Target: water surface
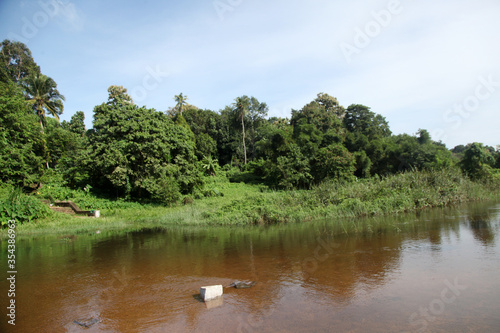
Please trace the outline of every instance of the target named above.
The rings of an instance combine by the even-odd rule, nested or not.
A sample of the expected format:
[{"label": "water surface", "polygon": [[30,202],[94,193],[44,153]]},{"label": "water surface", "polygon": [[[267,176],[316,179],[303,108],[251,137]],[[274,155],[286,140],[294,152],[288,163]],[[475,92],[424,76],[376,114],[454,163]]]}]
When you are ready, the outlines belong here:
[{"label": "water surface", "polygon": [[[247,228],[188,228],[176,227],[127,233],[89,234],[19,239],[17,243],[17,286],[16,295],[17,313],[15,330],[2,317],[1,332],[302,332],[500,332],[500,204],[475,204],[456,208],[432,210],[424,213],[374,219],[331,221]],[[200,302],[198,293],[201,286],[220,284],[228,286],[234,280],[254,280],[258,283],[250,289],[225,288],[223,298],[209,303]],[[7,305],[6,293],[8,286],[5,280],[0,283],[3,310]],[[86,330],[73,322],[94,319],[99,321]],[[2,242],[2,262],[6,262],[6,244]]]}]

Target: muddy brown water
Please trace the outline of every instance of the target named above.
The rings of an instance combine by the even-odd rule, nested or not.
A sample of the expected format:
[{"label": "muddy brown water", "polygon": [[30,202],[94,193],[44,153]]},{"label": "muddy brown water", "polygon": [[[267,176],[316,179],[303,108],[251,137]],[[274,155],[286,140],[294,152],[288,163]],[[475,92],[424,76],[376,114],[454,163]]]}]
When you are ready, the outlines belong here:
[{"label": "muddy brown water", "polygon": [[[7,325],[6,313],[8,284],[4,278],[0,283],[3,314],[0,327],[2,332],[384,332],[500,332],[500,204],[469,205],[400,216],[346,221],[323,221],[265,227],[212,227],[206,228],[176,227],[125,233],[80,234],[75,236],[42,237],[17,240],[16,326]],[[235,280],[254,280],[258,283],[250,289],[225,288],[223,298],[207,303],[201,302],[198,294],[201,286],[221,284],[228,285]],[[7,255],[6,242],[2,242],[2,271]],[[75,321],[91,323],[90,328],[81,327]]]}]

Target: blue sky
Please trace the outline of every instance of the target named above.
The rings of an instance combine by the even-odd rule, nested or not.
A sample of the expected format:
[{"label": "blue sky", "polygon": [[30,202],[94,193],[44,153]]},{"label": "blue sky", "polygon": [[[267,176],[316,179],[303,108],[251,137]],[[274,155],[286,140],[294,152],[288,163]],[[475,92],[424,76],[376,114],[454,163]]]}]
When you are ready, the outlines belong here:
[{"label": "blue sky", "polygon": [[144,1],[91,0],[81,1],[55,0],[26,1],[0,0],[0,37],[22,41],[28,45],[43,73],[53,78],[66,98],[63,120],[68,120],[77,111],[85,111],[87,128],[92,126],[93,107],[107,101],[107,88],[112,84],[125,86],[137,104],[163,111],[175,104],[173,97],[181,92],[187,95],[189,104],[217,111],[232,103],[237,96],[252,95],[269,106],[269,116],[290,117],[292,109],[300,109],[322,91],[338,98],[340,105],[363,104],[386,117],[394,134],[414,134],[421,128],[429,130],[434,140],[441,140],[450,148],[475,141],[494,146],[500,144],[500,44],[498,34],[500,30],[500,2],[496,0],[412,0],[366,1],[308,0],[226,0]]}]

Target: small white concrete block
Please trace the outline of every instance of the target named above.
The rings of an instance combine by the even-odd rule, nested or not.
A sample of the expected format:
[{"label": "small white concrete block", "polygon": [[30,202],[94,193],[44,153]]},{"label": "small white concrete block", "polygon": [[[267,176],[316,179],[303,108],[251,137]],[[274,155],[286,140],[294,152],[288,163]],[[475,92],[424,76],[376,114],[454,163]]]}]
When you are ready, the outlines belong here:
[{"label": "small white concrete block", "polygon": [[100,216],[100,210],[95,210],[94,213],[93,211],[94,217],[99,218]]},{"label": "small white concrete block", "polygon": [[212,286],[205,286],[200,288],[200,290],[201,298],[205,301],[211,300],[216,298],[222,296],[223,292],[223,288],[222,285],[216,285]]}]

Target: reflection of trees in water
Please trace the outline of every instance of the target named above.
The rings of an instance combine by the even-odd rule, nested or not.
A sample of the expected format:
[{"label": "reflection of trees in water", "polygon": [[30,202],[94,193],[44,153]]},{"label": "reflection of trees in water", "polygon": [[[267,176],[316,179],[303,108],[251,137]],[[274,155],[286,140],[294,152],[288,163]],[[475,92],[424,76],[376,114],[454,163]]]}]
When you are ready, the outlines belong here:
[{"label": "reflection of trees in water", "polygon": [[398,267],[402,240],[401,235],[394,233],[389,234],[363,235],[356,237],[344,237],[335,241],[337,245],[334,250],[324,261],[318,262],[313,271],[307,272],[303,285],[308,289],[314,290],[317,296],[332,300],[339,303],[349,302],[361,288],[365,291],[377,288],[387,282],[387,276]]},{"label": "reflection of trees in water", "polygon": [[493,208],[490,203],[475,203],[467,206],[467,213],[465,223],[470,229],[472,232],[474,239],[484,246],[490,246],[495,244],[495,235],[499,232],[500,226],[500,204]]},{"label": "reflection of trees in water", "polygon": [[469,225],[472,231],[474,238],[485,246],[493,245],[495,242],[495,233],[493,229],[494,228],[492,220],[492,216],[488,214],[473,214],[467,216],[468,225]]},{"label": "reflection of trees in water", "polygon": [[[61,299],[51,304],[64,313],[83,313],[94,309],[105,320],[99,326],[125,332],[133,327],[159,327],[170,331],[196,329],[211,312],[193,297],[203,285],[221,284],[227,285],[233,280],[257,280],[253,288],[245,290],[225,289],[222,316],[229,331],[235,331],[237,325],[245,325],[256,320],[264,319],[276,309],[288,302],[297,302],[286,311],[300,311],[310,305],[310,301],[342,304],[349,303],[361,290],[368,292],[387,283],[389,277],[399,268],[402,250],[410,243],[417,246],[430,244],[439,248],[446,238],[459,237],[464,221],[457,212],[447,214],[440,211],[434,216],[426,213],[376,219],[356,220],[354,226],[358,232],[348,236],[343,234],[348,222],[342,225],[334,221],[259,228],[175,228],[131,233],[87,238],[83,236],[65,242],[56,258],[47,252],[45,257],[52,258],[39,270],[43,273],[38,284],[46,279],[57,281],[56,290],[76,290],[62,295]],[[498,227],[498,217],[484,214],[484,210],[471,211],[464,225],[471,228],[476,240],[485,245],[492,244]],[[42,251],[48,251],[48,246],[38,247]],[[61,276],[71,277],[61,280]]]}]

